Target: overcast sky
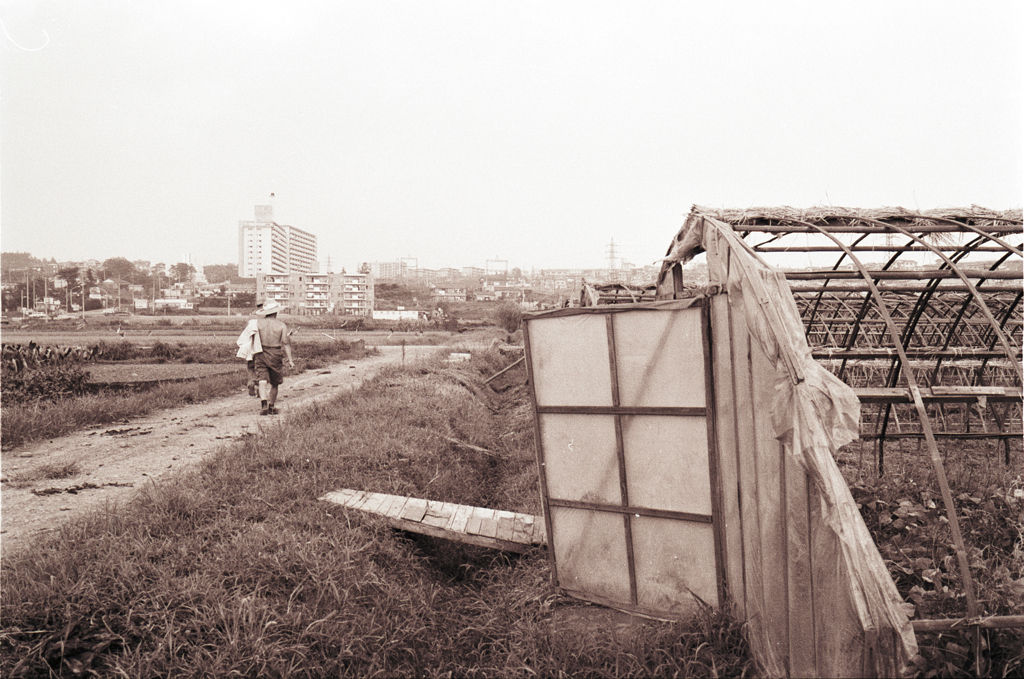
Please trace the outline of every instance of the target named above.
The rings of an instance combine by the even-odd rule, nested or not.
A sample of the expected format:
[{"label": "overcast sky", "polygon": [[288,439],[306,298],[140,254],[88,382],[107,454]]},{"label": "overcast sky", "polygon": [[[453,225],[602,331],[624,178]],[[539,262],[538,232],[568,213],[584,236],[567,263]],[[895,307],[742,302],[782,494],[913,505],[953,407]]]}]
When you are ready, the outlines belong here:
[{"label": "overcast sky", "polygon": [[274,200],[276,220],[317,234],[321,263],[334,269],[413,256],[421,268],[480,266],[495,258],[517,267],[604,267],[612,240],[618,256],[638,266],[661,258],[692,204],[724,207],[833,205],[871,208],[896,205],[919,209],[976,204],[996,209],[1021,207],[1024,3],[1016,2],[534,2],[298,2],[3,0],[0,11],[0,238],[2,249],[65,260],[120,256],[174,264],[190,252],[195,264],[237,263],[238,220],[253,219],[253,206]]}]

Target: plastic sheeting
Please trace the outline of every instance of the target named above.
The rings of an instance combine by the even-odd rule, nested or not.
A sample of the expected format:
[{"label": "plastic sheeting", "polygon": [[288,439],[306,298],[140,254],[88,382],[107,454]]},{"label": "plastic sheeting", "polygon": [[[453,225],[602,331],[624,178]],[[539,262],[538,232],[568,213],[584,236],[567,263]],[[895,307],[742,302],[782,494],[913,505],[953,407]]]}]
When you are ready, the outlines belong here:
[{"label": "plastic sheeting", "polygon": [[[841,644],[848,658],[822,658],[835,653],[836,644],[817,640],[817,675],[848,673],[882,676],[903,672],[917,651],[916,639],[899,595],[832,455],[838,448],[858,438],[860,405],[854,391],[813,360],[800,316],[783,274],[771,268],[726,223],[692,213],[669,249],[659,282],[659,295],[672,296],[671,265],[688,260],[707,250],[710,284],[725,286],[733,312],[740,309],[751,339],[774,366],[771,395],[753,406],[770,411],[774,436],[811,479],[820,499],[820,512],[813,512],[832,532],[839,547],[816,555],[818,562],[831,558],[835,564],[819,563],[817,577],[826,572],[837,581],[828,583],[833,596],[843,598],[829,607],[835,616],[845,616],[838,626],[860,631],[859,639]],[[770,616],[755,603],[746,610],[754,653],[769,675],[788,675],[794,670],[777,637],[789,634],[771,629]],[[827,639],[831,620],[814,620],[816,638]]]}]

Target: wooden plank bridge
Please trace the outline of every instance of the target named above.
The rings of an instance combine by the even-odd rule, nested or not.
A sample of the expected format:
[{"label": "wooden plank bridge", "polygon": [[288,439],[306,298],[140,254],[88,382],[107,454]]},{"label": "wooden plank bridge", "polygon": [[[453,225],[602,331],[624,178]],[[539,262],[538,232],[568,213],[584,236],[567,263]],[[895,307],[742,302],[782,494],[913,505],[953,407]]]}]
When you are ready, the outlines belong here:
[{"label": "wooden plank bridge", "polygon": [[522,553],[536,546],[546,545],[547,541],[544,519],[533,515],[401,496],[347,489],[326,493],[320,500],[384,517],[393,528],[505,551]]}]

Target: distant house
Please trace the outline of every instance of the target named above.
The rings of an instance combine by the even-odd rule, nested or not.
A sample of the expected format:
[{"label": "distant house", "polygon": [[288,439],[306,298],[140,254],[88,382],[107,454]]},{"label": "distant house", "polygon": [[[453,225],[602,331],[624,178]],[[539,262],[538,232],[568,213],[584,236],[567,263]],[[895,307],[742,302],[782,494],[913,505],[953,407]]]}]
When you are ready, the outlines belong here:
[{"label": "distant house", "polygon": [[409,321],[426,320],[426,313],[421,311],[400,309],[398,310],[372,310],[372,320]]},{"label": "distant house", "polygon": [[194,308],[194,305],[188,300],[184,298],[166,298],[162,299],[158,299],[154,301],[154,310],[165,309],[190,310]]},{"label": "distant house", "polygon": [[468,298],[467,290],[464,288],[436,288],[431,291],[431,298],[433,303],[436,304],[443,302],[466,302]]}]

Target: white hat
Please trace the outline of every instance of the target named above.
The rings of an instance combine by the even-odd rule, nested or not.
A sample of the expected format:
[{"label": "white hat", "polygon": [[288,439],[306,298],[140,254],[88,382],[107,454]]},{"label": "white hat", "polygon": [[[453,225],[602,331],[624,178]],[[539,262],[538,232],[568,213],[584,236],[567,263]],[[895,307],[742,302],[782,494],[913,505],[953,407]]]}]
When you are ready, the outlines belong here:
[{"label": "white hat", "polygon": [[262,309],[258,309],[255,313],[260,316],[265,316],[283,311],[286,307],[282,306],[275,300],[271,300],[264,303]]}]

